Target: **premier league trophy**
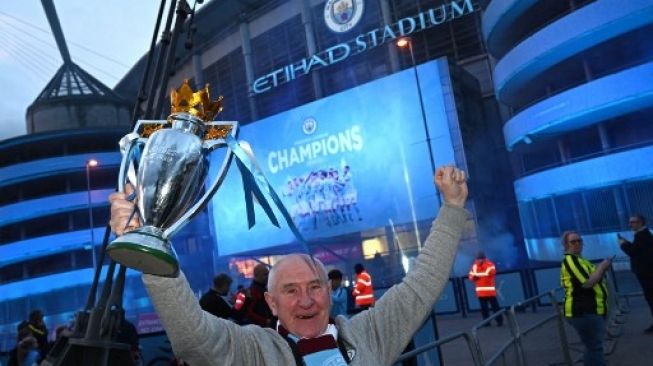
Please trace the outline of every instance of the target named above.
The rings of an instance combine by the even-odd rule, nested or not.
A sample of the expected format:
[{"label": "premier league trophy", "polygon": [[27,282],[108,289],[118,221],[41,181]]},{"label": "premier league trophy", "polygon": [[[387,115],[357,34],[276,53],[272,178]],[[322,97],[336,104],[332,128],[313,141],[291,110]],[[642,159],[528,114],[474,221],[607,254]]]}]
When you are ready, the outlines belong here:
[{"label": "premier league trophy", "polygon": [[164,121],[137,121],[134,131],[121,138],[120,145],[123,156],[119,176],[119,189],[123,192],[127,182],[134,187],[136,207],[134,214],[139,216],[143,226],[118,237],[107,248],[108,255],[117,262],[145,273],[174,278],[179,272],[179,263],[169,238],[202,210],[221,184],[232,158],[231,150],[227,152],[218,175],[202,196],[197,199],[204,187],[209,165],[208,156],[211,151],[234,142],[238,126],[237,122],[211,122],[222,109],[222,96],[214,101],[210,100],[208,86],[194,93],[186,80],[181,87],[171,93],[171,115]]}]

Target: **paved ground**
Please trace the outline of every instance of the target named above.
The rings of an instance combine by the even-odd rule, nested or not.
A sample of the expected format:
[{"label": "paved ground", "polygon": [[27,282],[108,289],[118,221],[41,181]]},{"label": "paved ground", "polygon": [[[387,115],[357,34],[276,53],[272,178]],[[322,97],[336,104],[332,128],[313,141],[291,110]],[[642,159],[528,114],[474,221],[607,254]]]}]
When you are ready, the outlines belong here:
[{"label": "paved ground", "polygon": [[[653,335],[643,333],[643,329],[652,324],[651,315],[642,297],[635,297],[630,300],[630,312],[625,315],[623,324],[612,331],[617,334],[606,342],[607,361],[609,366],[624,366],[653,365]],[[546,366],[560,364],[564,361],[561,351],[560,334],[555,320],[548,322],[525,335],[524,340],[525,355],[529,366]],[[494,325],[479,330],[479,337],[482,345],[484,358],[487,362],[510,338],[510,330],[506,325],[499,327]],[[473,313],[467,318],[463,318],[459,315],[438,316],[438,326],[441,337],[460,331],[469,331],[480,319],[480,314]],[[471,356],[464,341],[459,340],[443,346],[442,351],[444,366],[465,366],[472,365]],[[522,313],[517,313],[517,322],[522,330],[546,318],[552,314],[552,307],[541,307],[534,313],[529,309]],[[571,345],[573,359],[579,360],[582,356],[582,348],[573,329],[565,324],[566,334]],[[514,349],[510,348],[506,355],[505,359],[498,359],[495,365],[516,365]],[[420,363],[427,365],[434,364],[423,359]]]}]

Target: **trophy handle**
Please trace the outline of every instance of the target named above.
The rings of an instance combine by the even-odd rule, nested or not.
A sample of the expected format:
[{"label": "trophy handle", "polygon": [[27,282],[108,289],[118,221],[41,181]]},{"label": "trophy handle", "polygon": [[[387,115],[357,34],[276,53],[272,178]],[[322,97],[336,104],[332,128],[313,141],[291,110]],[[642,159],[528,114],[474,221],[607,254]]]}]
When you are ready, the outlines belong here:
[{"label": "trophy handle", "polygon": [[[137,134],[132,134],[130,133],[124,137],[120,142],[122,153],[122,157],[118,180],[118,192],[125,192],[125,187],[126,179],[128,176],[128,171],[131,165],[131,159],[133,151],[137,144],[139,137]],[[131,182],[135,185],[137,182]]]},{"label": "trophy handle", "polygon": [[172,236],[193,218],[199,211],[203,210],[206,205],[226,177],[226,171],[229,167],[233,158],[233,154],[231,149],[227,148],[226,154],[227,154],[217,175],[216,179],[211,186],[197,202],[181,217],[167,229],[163,233],[163,238],[168,238]]}]

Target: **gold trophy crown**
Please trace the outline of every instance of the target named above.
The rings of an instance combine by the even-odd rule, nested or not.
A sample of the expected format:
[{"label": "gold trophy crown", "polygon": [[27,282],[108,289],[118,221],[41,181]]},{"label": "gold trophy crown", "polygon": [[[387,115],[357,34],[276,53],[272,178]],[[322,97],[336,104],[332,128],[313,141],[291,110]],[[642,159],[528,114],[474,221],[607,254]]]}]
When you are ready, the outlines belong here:
[{"label": "gold trophy crown", "polygon": [[204,88],[194,92],[190,86],[187,78],[177,90],[173,89],[171,92],[171,113],[176,113],[183,112],[188,113],[200,119],[205,122],[213,121],[216,115],[223,111],[222,104],[223,97],[221,96],[214,101],[210,101],[209,90],[209,86],[207,83]]}]

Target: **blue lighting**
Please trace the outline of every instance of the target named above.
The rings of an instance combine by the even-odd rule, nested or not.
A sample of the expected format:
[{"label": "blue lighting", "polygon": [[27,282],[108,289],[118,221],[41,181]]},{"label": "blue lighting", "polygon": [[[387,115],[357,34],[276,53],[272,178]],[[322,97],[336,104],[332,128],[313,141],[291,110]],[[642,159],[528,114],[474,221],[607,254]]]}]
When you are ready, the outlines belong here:
[{"label": "blue lighting", "polygon": [[[584,242],[582,256],[591,260],[597,260],[602,259],[616,255],[619,257],[626,257],[620,250],[616,236],[617,232],[607,232],[609,233],[591,234],[587,234],[583,235]],[[564,253],[560,238],[556,237],[548,237],[550,238],[525,239],[526,248],[530,259],[534,260],[558,262],[562,260]],[[632,239],[632,233],[624,232],[618,232],[625,237]]]},{"label": "blue lighting", "polygon": [[510,150],[519,142],[526,139],[527,135],[537,136],[539,134],[545,135],[558,132],[562,130],[573,130],[631,112],[653,106],[653,84],[651,80],[653,73],[653,61],[587,83],[549,98],[525,110],[511,118],[504,126],[504,134],[507,148]]},{"label": "blue lighting", "polygon": [[[90,285],[92,281],[94,273],[94,269],[89,268],[85,269],[70,271],[41,277],[33,278],[0,286],[0,302],[18,298],[27,297],[44,293],[82,285]],[[139,272],[128,270],[127,277],[135,276],[141,274]],[[101,278],[105,278],[108,265],[103,267]]]},{"label": "blue lighting", "polygon": [[626,181],[633,181],[653,178],[653,145],[642,148],[613,154],[551,169],[519,179],[514,183],[516,196],[518,201],[526,201],[555,194],[561,194],[579,190],[613,185]]},{"label": "blue lighting", "polygon": [[[8,244],[0,245],[0,266],[3,266],[18,262],[23,262],[31,259],[87,248],[91,242],[90,230],[80,230],[78,231],[68,232],[15,242]],[[94,235],[96,239],[96,246],[100,245],[100,240],[104,234],[105,227],[94,228]]]},{"label": "blue lighting", "polygon": [[72,171],[84,171],[86,162],[91,158],[98,160],[103,167],[110,166],[120,166],[121,157],[118,152],[111,152],[109,153],[99,153],[75,155],[51,158],[22,163],[0,168],[0,177],[2,177],[2,181],[0,181],[0,186],[18,183],[23,181],[30,180],[40,177],[46,177],[58,175],[63,172]]},{"label": "blue lighting", "polygon": [[653,4],[645,1],[627,1],[614,0],[610,1],[597,1],[589,4],[560,19],[534,34],[511,50],[497,63],[494,73],[495,89],[498,99],[509,104],[524,86],[536,76],[560,62],[602,43],[640,27],[653,23]]},{"label": "blue lighting", "polygon": [[[0,207],[0,226],[5,226],[14,223],[24,221],[43,216],[80,209],[88,208],[88,194],[85,190],[81,192],[71,193],[30,200],[20,202],[10,205]],[[91,191],[91,201],[93,206],[108,206],[108,196],[116,190],[113,189],[105,189]]]},{"label": "blue lighting", "polygon": [[[433,218],[439,203],[434,188],[414,72],[409,69],[389,76],[247,125],[242,128],[239,138],[250,143],[264,172],[283,200],[303,235],[309,240],[356,232],[388,225],[390,219],[397,224]],[[211,206],[220,256],[295,242],[287,228],[278,229],[271,224],[257,205],[257,226],[248,230],[240,176],[236,169],[231,169],[212,202]],[[448,72],[445,61],[432,61],[418,67],[436,166],[455,162],[450,126],[457,126],[456,108],[452,98],[444,99],[451,94],[449,77],[440,77]],[[337,174],[342,196],[333,192],[331,174]],[[212,161],[212,175],[216,173],[222,158],[217,154]],[[340,202],[355,202],[345,210]],[[322,173],[328,178],[319,178]]]}]

